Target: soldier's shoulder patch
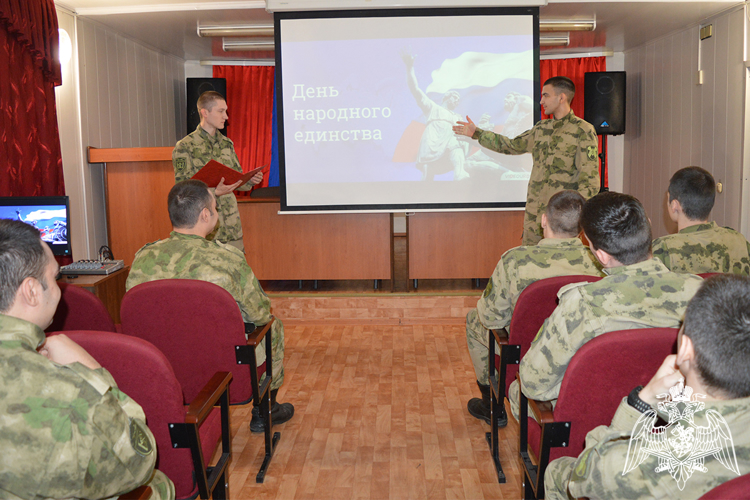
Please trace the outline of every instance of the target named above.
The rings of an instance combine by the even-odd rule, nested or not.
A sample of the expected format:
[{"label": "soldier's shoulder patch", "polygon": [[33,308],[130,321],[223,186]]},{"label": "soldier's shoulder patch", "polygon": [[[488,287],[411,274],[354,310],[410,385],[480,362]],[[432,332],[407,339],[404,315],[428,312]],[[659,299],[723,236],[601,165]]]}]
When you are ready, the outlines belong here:
[{"label": "soldier's shoulder patch", "polygon": [[589,146],[587,149],[587,155],[588,159],[593,161],[597,158],[598,152],[598,151],[596,146]]},{"label": "soldier's shoulder patch", "polygon": [[151,454],[153,450],[152,444],[147,434],[136,419],[131,418],[129,427],[131,444],[134,450],[140,455],[145,457]]},{"label": "soldier's shoulder patch", "polygon": [[177,171],[183,171],[186,167],[186,159],[184,158],[176,158],[174,161],[174,166]]}]

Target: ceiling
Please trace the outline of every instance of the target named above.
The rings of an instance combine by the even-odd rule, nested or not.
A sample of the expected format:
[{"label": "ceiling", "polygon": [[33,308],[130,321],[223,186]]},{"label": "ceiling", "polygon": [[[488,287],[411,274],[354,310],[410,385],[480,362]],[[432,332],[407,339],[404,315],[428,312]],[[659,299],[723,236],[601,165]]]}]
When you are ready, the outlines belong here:
[{"label": "ceiling", "polygon": [[[83,18],[98,22],[130,38],[137,40],[166,53],[188,61],[228,59],[273,59],[273,52],[222,52],[220,37],[198,37],[196,30],[198,24],[221,24],[272,23],[273,15],[265,10],[265,1],[179,0],[55,0],[55,4],[77,13]],[[544,50],[544,53],[559,53],[605,51],[621,52],[640,46],[649,41],[685,27],[697,24],[710,17],[742,3],[736,0],[635,2],[630,1],[576,2],[549,0],[548,4],[540,8],[540,18],[571,19],[596,19],[596,30],[592,32],[571,32],[569,48]]]}]

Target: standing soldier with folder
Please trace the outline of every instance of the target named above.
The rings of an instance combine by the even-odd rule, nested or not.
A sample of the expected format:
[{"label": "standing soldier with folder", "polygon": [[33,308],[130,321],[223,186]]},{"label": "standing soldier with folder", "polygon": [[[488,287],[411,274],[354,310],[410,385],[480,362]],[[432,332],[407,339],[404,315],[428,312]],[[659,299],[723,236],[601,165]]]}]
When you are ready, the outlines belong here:
[{"label": "standing soldier with folder", "polygon": [[[191,133],[177,143],[172,154],[172,158],[176,182],[189,179],[212,159],[241,173],[243,173],[232,141],[220,132],[228,118],[226,100],[219,92],[209,91],[200,95],[197,102],[197,107],[201,118],[199,126]],[[247,191],[262,181],[264,175],[260,171],[246,184],[240,186],[241,181],[227,185],[221,180],[215,189],[219,219],[217,228],[209,239],[232,245],[244,252],[243,233],[236,198],[232,194],[235,189]]]}]

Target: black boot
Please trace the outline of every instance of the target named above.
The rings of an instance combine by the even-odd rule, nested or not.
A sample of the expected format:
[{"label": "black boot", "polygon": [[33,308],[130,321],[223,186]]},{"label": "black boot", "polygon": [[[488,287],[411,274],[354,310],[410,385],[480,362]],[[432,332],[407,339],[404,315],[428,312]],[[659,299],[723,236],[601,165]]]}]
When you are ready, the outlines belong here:
[{"label": "black boot", "polygon": [[[278,389],[274,390],[271,390],[271,413],[273,425],[283,424],[292,418],[294,414],[294,406],[290,403],[277,403],[276,398]],[[260,433],[264,432],[265,428],[264,427],[265,423],[260,414],[259,407],[254,406],[252,410],[252,416],[250,424],[250,428],[251,432]]]},{"label": "black boot", "polygon": [[[471,415],[478,419],[483,420],[489,425],[490,424],[491,400],[490,386],[481,384],[477,381],[482,397],[481,399],[477,398],[473,398],[468,402],[467,407],[468,410]],[[498,427],[501,428],[507,426],[507,415],[503,404],[501,404],[499,414],[497,418]]]}]

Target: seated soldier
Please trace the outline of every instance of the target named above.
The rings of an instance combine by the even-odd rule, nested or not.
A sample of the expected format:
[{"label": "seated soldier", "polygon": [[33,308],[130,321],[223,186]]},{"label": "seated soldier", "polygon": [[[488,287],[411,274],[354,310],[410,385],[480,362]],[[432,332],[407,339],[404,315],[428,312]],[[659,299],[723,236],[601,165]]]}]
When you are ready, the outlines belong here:
[{"label": "seated soldier", "polygon": [[[643,206],[635,197],[619,193],[603,192],[584,203],[581,220],[584,233],[595,256],[603,266],[607,276],[596,282],[569,285],[560,289],[558,306],[544,323],[520,364],[519,370],[523,393],[530,399],[553,402],[557,398],[564,373],[573,355],[583,344],[601,334],[616,330],[658,327],[679,327],[687,304],[703,281],[698,276],[670,272],[661,262],[651,257],[651,227]],[[514,381],[510,388],[510,403],[514,416],[518,417],[519,403],[518,382]]]},{"label": "seated soldier", "polygon": [[[671,498],[696,499],[717,486],[750,471],[750,380],[748,376],[750,335],[750,278],[723,274],[706,280],[687,307],[683,328],[678,338],[677,355],[669,355],[645,388],[637,387],[622,401],[609,426],[599,426],[586,436],[586,448],[578,458],[564,457],[551,462],[545,473],[545,497],[551,500],[584,497],[601,499],[630,498],[666,499]],[[698,458],[693,447],[687,453],[679,451],[679,458],[671,462],[642,447],[645,438],[656,435],[649,430],[666,424],[664,439],[674,444],[667,446],[666,454],[678,455],[674,446],[685,440],[690,446],[694,439],[703,439],[709,452]],[[669,412],[675,401],[687,412],[692,407],[689,417]],[[658,400],[671,393],[671,402]],[[657,413],[664,423],[655,422]]]},{"label": "seated soldier", "polygon": [[[242,251],[231,245],[207,240],[206,236],[213,231],[219,219],[215,197],[201,180],[185,180],[174,185],[168,196],[168,210],[173,229],[169,238],[145,245],[137,252],[126,283],[127,290],[141,283],[164,279],[191,279],[211,282],[227,290],[238,304],[244,321],[264,326],[271,319],[270,302],[247,262]],[[277,392],[284,380],[284,334],[283,323],[277,317],[271,328],[271,336],[273,360],[273,376],[271,388],[272,423],[281,424],[291,419],[295,410],[291,403],[276,403]],[[264,432],[264,421],[257,407],[252,410],[251,432]],[[256,350],[259,364],[265,362],[265,349],[261,346]]]},{"label": "seated soldier", "polygon": [[111,375],[81,347],[62,334],[46,338],[43,330],[51,324],[61,295],[56,279],[59,267],[48,245],[42,241],[37,229],[20,221],[0,219],[0,381],[0,498],[84,498],[95,499],[115,497],[145,484],[151,486],[153,498],[175,499],[174,484],[162,473],[154,469],[157,454],[155,439],[145,423],[145,416],[140,406],[119,390]]},{"label": "seated soldier", "polygon": [[653,243],[653,256],[664,263],[666,267],[675,272],[699,274],[712,272],[750,275],[750,244],[741,233],[729,228],[720,227],[714,222],[708,222],[709,216],[714,204],[716,189],[714,180],[710,173],[702,168],[693,166],[680,169],[672,176],[668,190],[668,210],[670,218],[677,223],[678,233],[657,238]]},{"label": "seated soldier", "polygon": [[[489,352],[488,329],[506,328],[510,323],[513,309],[521,292],[532,283],[541,279],[565,275],[592,275],[601,276],[600,266],[588,248],[584,246],[578,236],[580,232],[580,215],[585,200],[577,191],[559,191],[551,197],[541,220],[544,237],[537,245],[517,247],[506,252],[498,263],[477,307],[467,314],[466,323],[467,342],[482,398],[473,398],[468,403],[468,412],[475,417],[490,424],[490,397],[488,356]],[[507,417],[503,408],[498,422],[501,427],[507,425]]]}]

